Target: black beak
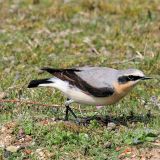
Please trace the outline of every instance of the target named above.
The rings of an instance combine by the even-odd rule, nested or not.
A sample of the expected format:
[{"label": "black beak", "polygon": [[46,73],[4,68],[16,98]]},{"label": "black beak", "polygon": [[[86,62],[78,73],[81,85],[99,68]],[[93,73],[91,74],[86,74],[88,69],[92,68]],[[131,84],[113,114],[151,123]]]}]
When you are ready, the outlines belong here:
[{"label": "black beak", "polygon": [[141,80],[143,80],[154,79],[152,77],[142,77]]}]

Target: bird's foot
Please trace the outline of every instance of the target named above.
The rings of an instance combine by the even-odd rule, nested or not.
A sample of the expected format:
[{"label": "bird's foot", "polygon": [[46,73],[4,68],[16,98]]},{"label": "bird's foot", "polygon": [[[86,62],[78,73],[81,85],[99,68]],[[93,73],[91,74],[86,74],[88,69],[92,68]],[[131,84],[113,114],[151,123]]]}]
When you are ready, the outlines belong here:
[{"label": "bird's foot", "polygon": [[94,115],[93,117],[89,117],[79,118],[76,119],[76,123],[79,125],[86,126],[90,124],[90,121],[95,119]]},{"label": "bird's foot", "polygon": [[77,118],[76,118],[75,122],[76,124],[81,125],[81,119]]}]

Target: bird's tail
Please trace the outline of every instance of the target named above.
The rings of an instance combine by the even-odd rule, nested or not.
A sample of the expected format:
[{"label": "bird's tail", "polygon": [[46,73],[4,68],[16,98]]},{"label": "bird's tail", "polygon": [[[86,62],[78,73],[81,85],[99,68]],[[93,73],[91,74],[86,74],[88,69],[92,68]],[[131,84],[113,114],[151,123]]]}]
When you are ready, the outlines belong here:
[{"label": "bird's tail", "polygon": [[29,86],[28,84],[28,88],[34,88],[40,86],[47,86],[51,83],[52,83],[54,82],[50,81],[50,79],[42,79],[38,80],[34,80],[30,81]]}]

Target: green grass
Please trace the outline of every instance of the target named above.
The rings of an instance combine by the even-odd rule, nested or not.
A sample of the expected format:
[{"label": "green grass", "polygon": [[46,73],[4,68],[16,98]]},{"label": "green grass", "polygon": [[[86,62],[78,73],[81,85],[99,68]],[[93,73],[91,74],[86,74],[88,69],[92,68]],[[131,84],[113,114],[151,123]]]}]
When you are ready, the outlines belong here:
[{"label": "green grass", "polygon": [[[105,66],[119,69],[128,68],[137,68],[145,72],[145,74],[156,78],[152,80],[141,83],[125,98],[118,105],[108,106],[101,110],[96,110],[94,106],[81,106],[83,116],[92,116],[94,115],[104,117],[108,115],[118,123],[115,129],[110,131],[106,125],[94,120],[86,127],[77,125],[73,122],[54,122],[51,118],[63,118],[65,108],[61,107],[57,110],[51,107],[47,107],[23,104],[19,103],[0,103],[0,133],[3,127],[13,123],[17,124],[13,127],[12,125],[8,128],[14,130],[9,135],[16,137],[22,128],[25,136],[29,136],[32,139],[30,143],[15,153],[8,154],[8,159],[38,159],[37,149],[45,150],[49,154],[47,159],[97,159],[95,160],[111,159],[116,160],[127,147],[146,148],[154,148],[153,142],[159,138],[160,128],[160,119],[159,108],[151,101],[151,97],[155,96],[160,102],[160,49],[159,17],[160,9],[159,0],[148,1],[144,0],[140,1],[122,0],[118,1],[104,0],[100,1],[96,0],[70,0],[65,2],[61,1],[41,0],[34,4],[32,0],[28,1],[0,1],[0,65],[0,92],[5,91],[8,95],[8,99],[20,99],[39,102],[46,104],[55,104],[64,105],[65,97],[58,91],[44,88],[32,89],[27,89],[26,87],[30,80],[39,78],[50,77],[47,73],[39,74],[39,68],[46,66],[58,68],[65,68],[88,65],[97,66]],[[17,137],[9,145],[24,144]],[[82,116],[77,104],[73,105],[78,116]],[[0,160],[5,153],[4,148],[0,146]],[[148,110],[151,110],[151,118],[147,117]],[[108,142],[112,144],[108,147],[104,146]],[[27,154],[25,150],[31,150],[31,154]],[[0,134],[0,142],[3,138]]]}]

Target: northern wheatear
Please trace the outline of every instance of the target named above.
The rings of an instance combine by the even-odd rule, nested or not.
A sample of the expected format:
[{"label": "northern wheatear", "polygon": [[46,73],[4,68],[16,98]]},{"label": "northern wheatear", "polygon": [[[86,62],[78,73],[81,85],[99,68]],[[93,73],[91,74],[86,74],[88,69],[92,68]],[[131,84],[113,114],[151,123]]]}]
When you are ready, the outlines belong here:
[{"label": "northern wheatear", "polygon": [[53,87],[58,89],[64,93],[67,97],[67,100],[65,104],[66,108],[66,110],[65,119],[68,120],[68,112],[70,111],[72,115],[76,118],[78,117],[74,114],[74,113],[69,106],[72,102],[76,102],[81,104],[96,105],[100,106],[103,105],[108,105],[113,104],[117,102],[125,96],[139,81],[143,80],[150,79],[150,77],[146,77],[143,73],[143,72],[137,69],[116,70],[116,69],[109,68],[103,67],[78,67],[80,68],[64,69],[43,68],[41,69],[50,73],[55,76],[53,78],[37,80],[33,80],[29,83],[28,88],[39,87]]}]

